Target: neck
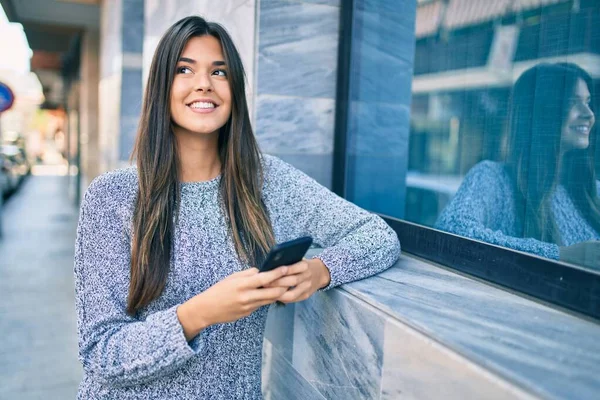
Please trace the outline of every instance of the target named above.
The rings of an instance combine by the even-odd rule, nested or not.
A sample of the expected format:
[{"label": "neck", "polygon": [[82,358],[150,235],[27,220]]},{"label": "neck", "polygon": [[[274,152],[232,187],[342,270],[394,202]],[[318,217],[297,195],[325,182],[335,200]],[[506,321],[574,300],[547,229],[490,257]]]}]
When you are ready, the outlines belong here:
[{"label": "neck", "polygon": [[208,181],[218,176],[221,171],[221,164],[218,152],[218,132],[208,135],[188,134],[181,132],[176,132],[175,135],[177,141],[181,173],[180,180],[183,182],[191,182]]}]

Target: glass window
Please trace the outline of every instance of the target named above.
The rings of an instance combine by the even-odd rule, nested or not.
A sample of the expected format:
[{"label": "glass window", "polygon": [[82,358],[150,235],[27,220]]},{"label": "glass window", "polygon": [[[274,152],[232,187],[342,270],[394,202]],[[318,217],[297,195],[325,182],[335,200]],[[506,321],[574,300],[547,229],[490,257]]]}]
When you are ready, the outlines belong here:
[{"label": "glass window", "polygon": [[[524,2],[467,0],[446,2],[440,1],[421,2],[417,10],[416,43],[409,143],[409,161],[406,179],[406,200],[405,219],[452,233],[552,259],[557,259],[600,270],[600,190],[595,97],[600,81],[600,7],[598,1],[534,0]],[[441,14],[435,27],[423,15],[432,12]]]},{"label": "glass window", "polygon": [[[563,261],[600,271],[600,149],[598,145],[597,94],[600,89],[600,2],[593,0],[529,0],[525,1],[439,0],[420,0],[413,11],[395,9],[392,1],[355,0],[350,83],[346,170],[346,197],[370,210],[462,236],[551,259]],[[412,86],[407,88],[405,70],[412,74]]]}]

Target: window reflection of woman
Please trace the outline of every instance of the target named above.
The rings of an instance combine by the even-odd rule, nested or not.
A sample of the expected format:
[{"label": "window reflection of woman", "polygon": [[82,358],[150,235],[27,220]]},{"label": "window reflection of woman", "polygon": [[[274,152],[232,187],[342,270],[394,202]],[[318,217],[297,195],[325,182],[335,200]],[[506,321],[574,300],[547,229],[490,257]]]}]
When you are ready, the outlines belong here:
[{"label": "window reflection of woman", "polygon": [[483,161],[470,171],[454,199],[438,220],[438,227],[458,234],[550,258],[559,259],[592,267],[600,267],[600,186],[596,180],[594,157],[597,138],[594,133],[595,118],[592,106],[592,80],[584,70],[572,63],[538,64],[523,73],[515,84],[512,94],[510,116],[509,147],[505,164]]}]

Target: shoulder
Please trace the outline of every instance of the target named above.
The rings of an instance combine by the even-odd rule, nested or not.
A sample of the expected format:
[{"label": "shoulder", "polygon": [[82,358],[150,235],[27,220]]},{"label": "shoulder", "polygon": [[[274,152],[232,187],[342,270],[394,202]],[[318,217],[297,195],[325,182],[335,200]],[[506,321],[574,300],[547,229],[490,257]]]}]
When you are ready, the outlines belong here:
[{"label": "shoulder", "polygon": [[497,188],[510,184],[510,179],[504,163],[487,160],[485,160],[480,162],[471,168],[465,177],[464,184],[468,185],[473,184],[486,187],[490,186]]},{"label": "shoulder", "polygon": [[265,177],[275,174],[287,173],[291,170],[296,170],[293,166],[289,164],[277,157],[272,155],[266,154],[262,154],[261,159],[263,170]]},{"label": "shoulder", "polygon": [[287,183],[297,183],[302,180],[308,178],[308,176],[290,164],[275,156],[265,154],[261,155],[263,171],[264,181],[265,188],[269,188],[274,186],[280,186]]},{"label": "shoulder", "polygon": [[476,176],[482,178],[488,177],[493,178],[503,177],[507,174],[505,166],[503,163],[488,160],[484,160],[474,165],[471,169],[467,175]]},{"label": "shoulder", "polygon": [[279,158],[271,155],[262,155],[263,175],[263,194],[267,197],[278,197],[276,198],[299,196],[303,197],[307,196],[309,192],[319,192],[326,189],[315,180],[304,172]]},{"label": "shoulder", "polygon": [[475,165],[469,170],[459,188],[457,194],[458,198],[466,196],[477,198],[482,196],[488,199],[495,199],[499,196],[504,196],[511,191],[511,184],[510,177],[507,171],[504,163],[485,160]]},{"label": "shoulder", "polygon": [[121,204],[130,202],[137,192],[138,184],[137,168],[133,165],[125,168],[122,168],[107,172],[95,178],[90,184],[85,193],[83,206],[91,207],[98,206],[105,206]]}]

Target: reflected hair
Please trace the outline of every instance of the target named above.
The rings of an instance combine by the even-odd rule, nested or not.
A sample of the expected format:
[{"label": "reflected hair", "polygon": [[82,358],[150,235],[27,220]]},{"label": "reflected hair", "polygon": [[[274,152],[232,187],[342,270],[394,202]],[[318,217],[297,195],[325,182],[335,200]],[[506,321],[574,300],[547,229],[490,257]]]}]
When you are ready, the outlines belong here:
[{"label": "reflected hair", "polygon": [[541,63],[524,72],[515,83],[511,97],[507,168],[512,179],[515,194],[517,215],[523,226],[522,236],[562,245],[563,243],[552,210],[551,197],[558,184],[563,184],[579,211],[595,230],[600,232],[600,201],[597,192],[594,158],[597,140],[595,133],[596,127],[590,132],[590,142],[588,148],[563,151],[561,138],[563,126],[571,109],[571,101],[579,79],[584,80],[594,100],[592,79],[586,71],[572,63]]},{"label": "reflected hair", "polygon": [[263,174],[260,152],[251,127],[245,92],[245,76],[241,59],[227,31],[219,24],[205,21],[202,17],[192,16],[180,20],[168,29],[158,44],[151,63],[132,159],[136,159],[138,178],[138,191],[133,217],[133,231],[127,311],[131,316],[160,296],[167,282],[173,250],[174,231],[179,210],[181,169],[170,111],[170,94],[177,64],[184,48],[190,38],[211,35],[220,42],[228,71],[228,79],[232,94],[232,110],[229,119],[219,132],[218,143],[218,152],[221,162],[220,199],[236,251],[242,262],[252,265],[258,265],[274,242],[274,234],[262,197]]}]

